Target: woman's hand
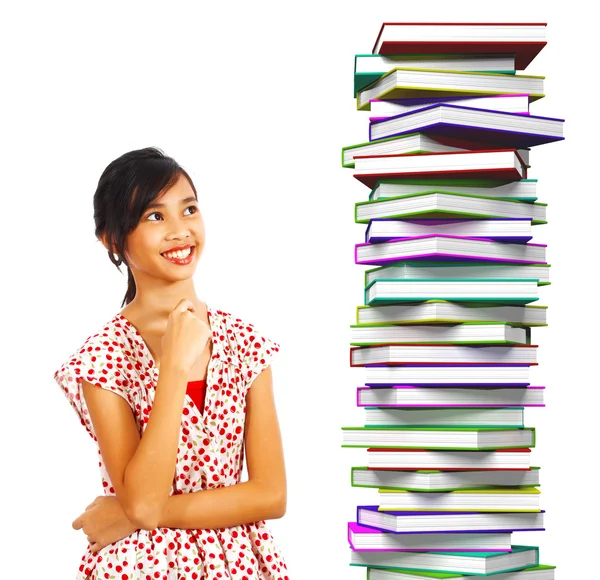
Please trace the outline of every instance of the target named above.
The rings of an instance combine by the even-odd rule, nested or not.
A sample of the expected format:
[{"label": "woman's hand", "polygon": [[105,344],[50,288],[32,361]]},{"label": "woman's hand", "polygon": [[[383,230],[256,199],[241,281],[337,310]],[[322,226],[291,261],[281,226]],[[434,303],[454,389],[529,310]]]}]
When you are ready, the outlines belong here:
[{"label": "woman's hand", "polygon": [[187,372],[193,368],[205,349],[206,345],[211,338],[211,330],[209,326],[194,314],[196,307],[189,299],[182,299],[169,315],[166,328],[161,341],[162,352],[161,357],[161,364],[173,364]]},{"label": "woman's hand", "polygon": [[86,535],[92,552],[96,552],[109,545],[130,535],[138,530],[125,515],[123,510],[116,496],[99,496],[86,508],[85,512],[75,519],[72,524],[73,529],[77,530],[81,529]]}]

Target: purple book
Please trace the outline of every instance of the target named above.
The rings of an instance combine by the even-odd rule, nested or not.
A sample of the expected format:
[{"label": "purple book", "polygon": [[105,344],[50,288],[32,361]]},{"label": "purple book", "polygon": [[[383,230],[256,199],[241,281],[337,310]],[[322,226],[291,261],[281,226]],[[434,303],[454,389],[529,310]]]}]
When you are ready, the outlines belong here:
[{"label": "purple book", "polygon": [[538,512],[453,512],[443,511],[439,512],[429,511],[379,511],[377,505],[357,506],[357,515],[356,520],[358,524],[384,532],[407,533],[433,533],[487,532],[544,531],[543,522],[545,510]]},{"label": "purple book", "polygon": [[[447,408],[451,407],[462,408],[498,408],[518,406],[527,407],[544,407],[545,403],[531,402],[541,399],[545,386],[529,386],[521,388],[515,388],[512,384],[509,388],[495,387],[483,387],[479,385],[446,385],[437,387],[408,385],[374,386],[357,387],[356,400],[357,407],[408,408]],[[409,396],[396,403],[396,390],[401,390],[402,394],[409,390]],[[427,395],[431,395],[435,403],[428,402],[420,395],[425,391]],[[375,395],[369,403],[360,401],[370,394]]]},{"label": "purple book", "polygon": [[352,550],[364,552],[423,552],[427,551],[446,552],[468,551],[479,552],[511,552],[511,532],[481,532],[433,533],[401,534],[393,532],[385,532],[353,522],[348,522],[348,540]]},{"label": "purple book", "polygon": [[[436,104],[383,119],[371,122],[369,128],[369,142],[396,136],[418,132],[434,137],[438,140],[448,139],[448,145],[455,143],[459,147],[461,142],[473,142],[501,148],[505,147],[521,149],[565,139],[562,134],[564,119],[520,114],[468,107],[445,103]],[[462,147],[475,150],[482,146]]]},{"label": "purple book", "polygon": [[530,226],[531,218],[488,218],[484,220],[478,219],[410,219],[384,218],[373,218],[369,222],[365,232],[365,243],[378,243],[385,242],[395,239],[405,239],[419,235],[408,233],[400,236],[382,235],[371,234],[378,225],[385,226],[385,222],[402,222],[407,232],[416,231],[425,232],[426,236],[429,229],[433,235],[436,231],[444,234],[463,233],[457,231],[457,228],[466,228],[467,236],[479,239],[490,239],[497,242],[514,243],[526,243],[532,239],[532,235],[509,235],[499,232],[486,235],[471,232],[477,232],[481,229],[480,225],[499,223],[503,225],[508,222],[516,225],[525,224]]},{"label": "purple book", "polygon": [[355,245],[355,264],[382,265],[402,260],[473,261],[536,264],[546,264],[545,257],[546,244],[535,244],[531,243],[521,244],[501,243],[489,239],[450,235],[431,234],[406,238],[397,238],[381,243],[360,243]]}]

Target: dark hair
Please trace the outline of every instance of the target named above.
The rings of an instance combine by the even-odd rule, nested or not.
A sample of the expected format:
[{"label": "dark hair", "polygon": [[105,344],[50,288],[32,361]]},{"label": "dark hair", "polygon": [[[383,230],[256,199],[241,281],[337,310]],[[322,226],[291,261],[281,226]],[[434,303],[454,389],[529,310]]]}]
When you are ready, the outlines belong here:
[{"label": "dark hair", "polygon": [[188,173],[172,158],[165,155],[159,148],[149,147],[128,152],[111,162],[101,175],[93,200],[95,228],[95,235],[98,240],[104,234],[109,248],[108,252],[109,258],[119,271],[122,263],[126,265],[128,272],[128,286],[126,294],[121,305],[128,304],[132,301],[136,293],[135,281],[126,259],[124,250],[127,235],[136,228],[148,204],[155,200],[161,193],[176,183],[180,176],[185,176],[189,182],[197,199],[197,191]]}]

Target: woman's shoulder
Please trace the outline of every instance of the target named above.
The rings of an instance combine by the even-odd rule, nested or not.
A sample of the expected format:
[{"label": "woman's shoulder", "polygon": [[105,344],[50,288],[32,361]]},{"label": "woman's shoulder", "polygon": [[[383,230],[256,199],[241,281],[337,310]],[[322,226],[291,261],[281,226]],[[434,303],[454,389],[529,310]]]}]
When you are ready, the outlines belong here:
[{"label": "woman's shoulder", "polygon": [[[216,309],[211,311],[216,315],[219,327],[217,333],[222,349],[231,359],[237,362],[240,368],[250,377],[269,363],[274,354],[279,352],[280,344],[263,333],[249,318],[228,310]],[[213,332],[218,329],[213,328]]]},{"label": "woman's shoulder", "polygon": [[[81,378],[95,377],[98,381],[103,376],[109,375],[113,369],[124,369],[134,367],[139,367],[139,358],[134,339],[130,335],[124,322],[119,315],[115,315],[94,330],[68,355],[54,375],[69,369]],[[86,377],[81,374],[84,368],[86,372]]]}]

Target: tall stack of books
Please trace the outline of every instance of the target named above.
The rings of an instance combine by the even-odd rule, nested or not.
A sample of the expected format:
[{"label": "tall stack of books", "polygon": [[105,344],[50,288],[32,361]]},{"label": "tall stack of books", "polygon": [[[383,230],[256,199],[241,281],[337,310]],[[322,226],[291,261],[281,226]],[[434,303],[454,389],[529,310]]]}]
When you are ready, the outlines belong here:
[{"label": "tall stack of books", "polygon": [[544,96],[543,77],[520,74],[546,44],[544,24],[384,23],[371,54],[355,56],[354,93],[358,109],[370,111],[369,141],[342,148],[342,163],[370,190],[369,199],[355,205],[355,223],[367,224],[364,241],[355,246],[355,264],[374,266],[364,272],[364,304],[359,306],[351,330],[350,366],[365,368],[365,385],[357,388],[357,405],[365,410],[364,426],[343,427],[343,447],[366,448],[367,466],[351,467],[352,486],[378,489],[377,505],[358,505],[355,520],[347,524],[351,566],[366,567],[368,580],[416,580],[494,575],[495,580],[554,580],[554,566],[540,565],[539,546],[514,545],[512,532],[544,530],[544,512],[540,498],[540,469],[531,462],[536,430],[524,421],[524,407],[544,406],[544,387],[530,384],[529,368],[536,363],[537,346],[531,342],[532,327],[546,325],[546,307],[537,305],[539,287],[550,283],[545,244],[532,242],[533,226],[546,223],[546,204],[537,201],[537,179],[527,178],[532,148],[563,139],[563,120],[530,114],[530,104]]}]

